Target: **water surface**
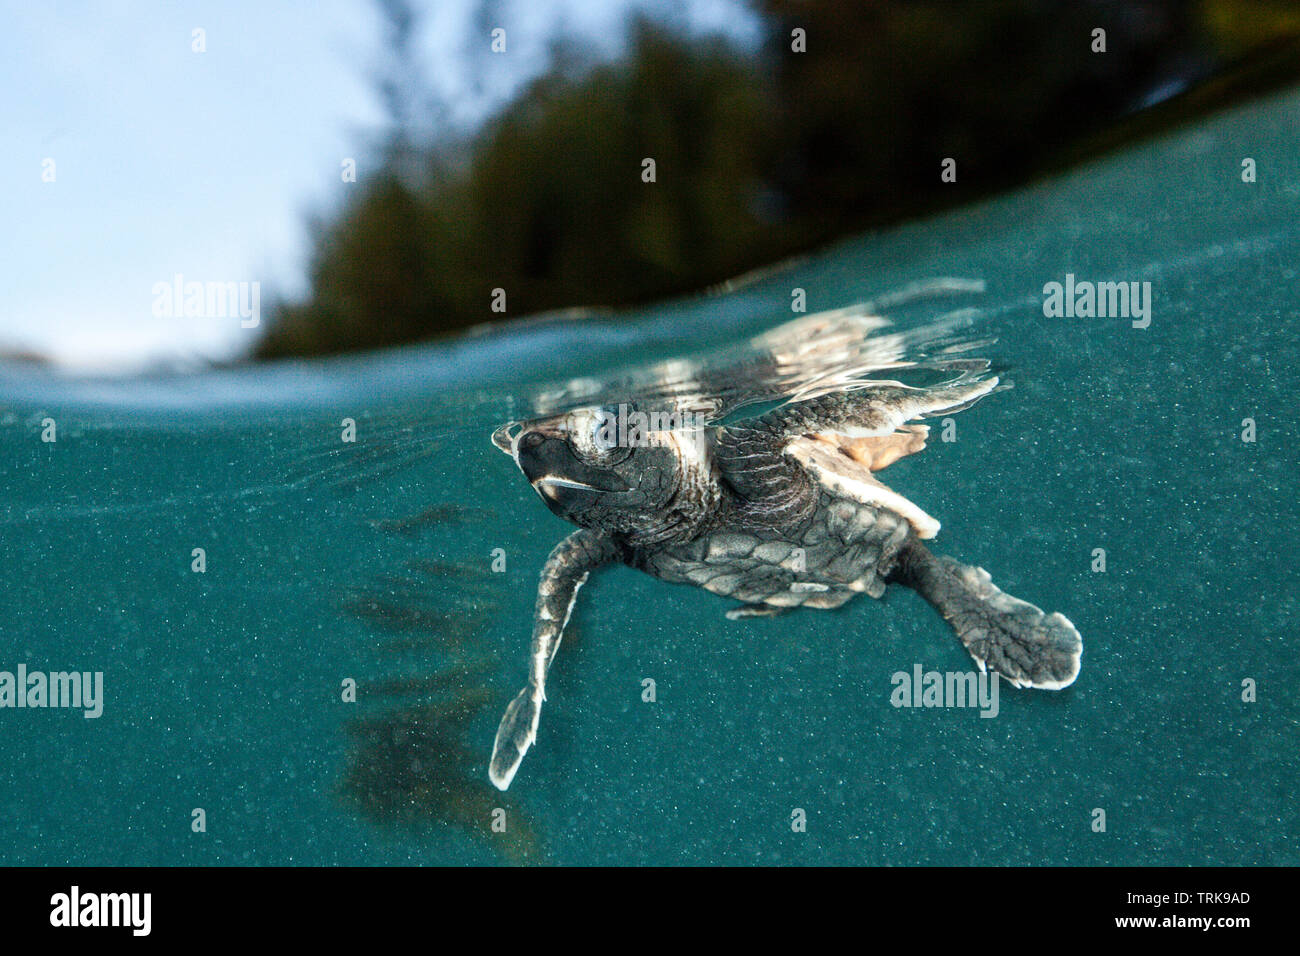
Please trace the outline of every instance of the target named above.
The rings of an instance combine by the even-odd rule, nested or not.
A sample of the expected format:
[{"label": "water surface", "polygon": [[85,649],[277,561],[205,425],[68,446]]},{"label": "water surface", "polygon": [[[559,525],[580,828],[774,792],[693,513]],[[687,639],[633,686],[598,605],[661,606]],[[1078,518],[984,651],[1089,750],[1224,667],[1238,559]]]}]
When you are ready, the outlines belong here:
[{"label": "water surface", "polygon": [[[100,719],[60,710],[0,710],[0,861],[10,864],[779,863],[930,864],[1297,864],[1297,705],[1296,422],[1300,180],[1293,92],[964,212],[849,242],[721,295],[673,302],[616,321],[600,315],[369,357],[126,382],[75,382],[30,370],[0,369],[0,669],[103,671],[106,700]],[[942,620],[910,591],[770,620],[726,621],[728,601],[616,567],[592,578],[552,673],[540,737],[506,796],[489,786],[485,768],[500,711],[522,683],[538,568],[568,527],[548,513],[489,437],[498,424],[586,393],[573,380],[608,381],[675,357],[720,364],[744,341],[790,320],[791,289],[805,289],[810,312],[849,305],[945,275],[983,280],[985,293],[890,310],[901,333],[962,307],[964,334],[1013,386],[956,417],[958,438],[891,467],[888,482],[944,522],[934,549],[987,568],[1004,590],[1070,617],[1085,638],[1082,675],[1063,693],[1004,691],[995,720],[971,710],[897,710],[889,704],[894,671],[968,669],[971,662]],[[1141,330],[1124,318],[1044,318],[1042,288],[1067,276],[1152,283],[1152,324]],[[1240,182],[1244,156],[1256,159],[1259,182]],[[359,702],[341,701],[344,678],[359,682]],[[39,440],[46,417],[58,423],[57,443]],[[192,548],[206,549],[206,572],[191,571]],[[191,812],[206,810],[207,833],[191,832]],[[791,831],[793,809],[807,811],[807,832]],[[641,701],[644,678],[657,681],[657,702]],[[496,807],[506,809],[506,833],[489,828]],[[356,421],[356,442],[341,442],[344,418]],[[1258,700],[1242,702],[1243,680],[1256,681]],[[1255,420],[1257,441],[1242,442],[1243,420]],[[1106,810],[1106,832],[1093,832],[1094,809]],[[491,571],[494,548],[505,552],[505,573]]]}]

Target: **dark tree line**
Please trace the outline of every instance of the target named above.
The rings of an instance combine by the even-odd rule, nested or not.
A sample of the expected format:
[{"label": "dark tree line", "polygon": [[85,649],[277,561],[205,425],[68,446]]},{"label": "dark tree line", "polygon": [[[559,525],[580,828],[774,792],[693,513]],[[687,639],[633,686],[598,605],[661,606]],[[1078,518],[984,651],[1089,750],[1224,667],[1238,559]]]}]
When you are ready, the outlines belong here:
[{"label": "dark tree line", "polygon": [[[892,222],[1024,180],[1051,161],[1079,152],[1123,120],[1181,90],[1207,86],[1250,49],[1268,66],[1251,82],[1276,85],[1300,72],[1292,5],[1264,0],[1132,0],[874,0],[761,0],[755,5],[766,26],[766,41],[754,52],[721,37],[699,36],[639,15],[629,23],[625,54],[602,63],[568,40],[555,43],[550,67],[473,135],[423,145],[411,130],[439,107],[423,93],[412,42],[415,14],[405,0],[384,0],[391,55],[379,84],[393,123],[378,172],[363,176],[354,198],[335,221],[320,224],[306,300],[277,306],[258,357],[323,354],[416,341],[504,317],[491,311],[494,289],[505,289],[508,317],[576,305],[620,306],[696,290],[855,230]],[[957,183],[940,182],[940,163],[946,156],[958,159]],[[1106,53],[1094,52],[1093,29],[1105,29]],[[643,159],[655,159],[655,182],[644,182]]]}]

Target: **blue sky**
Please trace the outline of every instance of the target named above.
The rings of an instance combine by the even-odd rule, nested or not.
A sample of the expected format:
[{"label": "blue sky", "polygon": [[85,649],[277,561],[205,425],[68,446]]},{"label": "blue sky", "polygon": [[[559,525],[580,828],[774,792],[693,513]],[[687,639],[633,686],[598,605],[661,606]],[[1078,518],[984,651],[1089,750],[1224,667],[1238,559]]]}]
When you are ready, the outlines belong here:
[{"label": "blue sky", "polygon": [[[352,156],[363,180],[368,170],[368,148],[383,130],[384,114],[370,78],[380,63],[382,26],[373,4],[360,0],[133,3],[120,1],[10,4],[0,39],[0,216],[4,223],[0,350],[32,350],[78,370],[127,370],[151,363],[227,357],[243,352],[259,330],[244,328],[239,318],[156,317],[153,287],[180,274],[189,282],[260,282],[263,316],[272,293],[300,294],[310,248],[307,215],[335,210],[354,186],[342,182],[339,163]],[[471,0],[429,3],[420,42],[425,76],[461,124],[473,124],[542,65],[546,41],[556,30],[575,31],[611,51],[617,50],[624,14],[634,6],[673,11],[692,26],[753,38],[754,20],[737,0],[670,4],[612,0],[492,2],[488,18],[507,29],[506,56],[468,57],[477,4]],[[203,29],[206,52],[193,51],[195,28]]]}]

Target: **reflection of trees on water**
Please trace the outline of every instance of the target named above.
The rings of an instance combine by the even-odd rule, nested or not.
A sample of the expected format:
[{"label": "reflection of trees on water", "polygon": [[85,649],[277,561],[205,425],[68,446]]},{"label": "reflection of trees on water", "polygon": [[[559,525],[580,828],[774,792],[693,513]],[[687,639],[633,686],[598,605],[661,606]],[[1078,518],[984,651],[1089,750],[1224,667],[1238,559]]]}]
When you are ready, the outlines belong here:
[{"label": "reflection of trees on water", "polygon": [[[491,737],[482,733],[500,706],[500,695],[487,681],[496,666],[482,645],[484,623],[498,614],[486,566],[424,558],[408,561],[405,574],[376,575],[344,596],[343,609],[364,621],[372,634],[383,635],[375,644],[390,675],[358,682],[358,703],[363,715],[347,720],[344,728],[351,740],[348,763],[340,784],[341,797],[365,817],[380,826],[417,831],[451,825],[488,843],[514,864],[541,860],[541,842],[531,822],[511,797],[492,788],[485,773]],[[393,543],[395,535],[418,540],[427,531],[468,520],[481,520],[482,510],[444,504],[407,519],[371,523]],[[492,814],[497,807],[506,810],[506,832],[492,832]]]}]

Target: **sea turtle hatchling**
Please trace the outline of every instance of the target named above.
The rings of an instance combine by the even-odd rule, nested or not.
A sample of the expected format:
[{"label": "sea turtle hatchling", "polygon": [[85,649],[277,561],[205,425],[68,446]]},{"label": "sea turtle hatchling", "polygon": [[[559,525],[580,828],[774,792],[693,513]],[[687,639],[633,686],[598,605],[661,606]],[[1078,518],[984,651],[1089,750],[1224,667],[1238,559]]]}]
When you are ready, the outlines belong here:
[{"label": "sea turtle hatchling", "polygon": [[928,428],[916,419],[962,411],[997,387],[998,377],[962,376],[954,382],[919,389],[896,382],[869,382],[785,404],[756,418],[692,429],[653,430],[624,441],[609,441],[614,408],[586,408],[497,429],[493,442],[512,458],[552,512],[580,527],[553,549],[540,576],[527,685],[507,707],[496,736],[488,773],[494,785],[505,791],[536,737],[547,677],[579,590],[592,570],[618,561],[670,582],[692,584],[743,602],[729,617],[775,614],[793,607],[836,608],[861,592],[879,599],[890,582],[913,588],[938,610],[982,670],[991,670],[1018,687],[1061,689],[1073,683],[1079,671],[1082,641],[1071,621],[1001,592],[985,571],[933,553],[921,542],[936,535],[939,522],[874,477],[880,469],[925,447]]}]

